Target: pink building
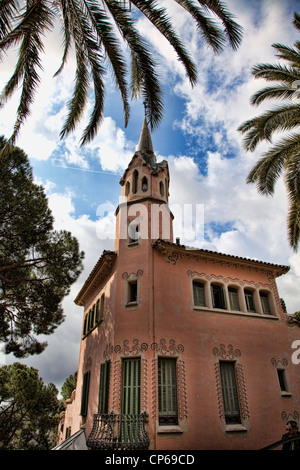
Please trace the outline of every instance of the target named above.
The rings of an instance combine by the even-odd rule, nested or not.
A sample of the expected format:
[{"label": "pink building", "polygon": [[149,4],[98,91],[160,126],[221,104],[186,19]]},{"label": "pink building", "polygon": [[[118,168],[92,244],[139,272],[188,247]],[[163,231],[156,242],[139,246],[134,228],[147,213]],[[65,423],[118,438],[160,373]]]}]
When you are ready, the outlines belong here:
[{"label": "pink building", "polygon": [[198,249],[192,249],[173,241],[172,223],[173,217],[168,205],[170,179],[167,161],[157,163],[147,125],[144,121],[139,145],[121,180],[123,201],[116,210],[116,234],[114,251],[103,252],[74,302],[84,308],[77,386],[65,408],[59,428],[58,448],[152,449],[156,450],[221,449],[259,449],[281,439],[287,419],[299,421],[300,405],[300,365],[293,361],[293,343],[300,338],[299,325],[286,314],[277,290],[276,278],[287,273],[289,267]]}]

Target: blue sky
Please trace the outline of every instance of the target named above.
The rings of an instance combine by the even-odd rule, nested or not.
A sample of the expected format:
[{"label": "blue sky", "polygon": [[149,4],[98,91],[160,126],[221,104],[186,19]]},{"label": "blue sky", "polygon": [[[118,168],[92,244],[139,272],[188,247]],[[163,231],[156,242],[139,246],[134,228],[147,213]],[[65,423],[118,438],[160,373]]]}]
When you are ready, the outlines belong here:
[{"label": "blue sky", "polygon": [[[298,37],[291,24],[298,2],[294,0],[227,0],[228,9],[236,15],[238,23],[244,27],[244,39],[237,52],[229,48],[216,57],[203,43],[189,17],[179,13],[181,9],[171,0],[164,0],[173,16],[175,25],[198,66],[198,84],[191,87],[173,51],[145,19],[141,18],[137,24],[155,51],[164,90],[165,114],[160,127],[151,134],[158,160],[168,159],[171,179],[170,205],[196,203],[204,205],[204,241],[201,232],[196,242],[197,246],[217,251],[291,266],[290,272],[277,282],[280,295],[285,301],[290,314],[300,309],[300,255],[292,252],[287,243],[286,223],[287,205],[285,189],[282,180],[277,183],[274,198],[260,197],[255,188],[244,183],[248,172],[267,146],[263,144],[250,154],[244,152],[241,138],[236,129],[244,121],[263,111],[263,106],[256,109],[250,105],[250,96],[264,86],[264,82],[252,79],[251,69],[256,63],[277,61],[271,44],[277,42],[292,45]],[[45,71],[30,117],[22,129],[17,143],[29,156],[36,180],[45,187],[57,229],[69,229],[78,239],[86,254],[84,271],[64,302],[65,321],[48,340],[49,346],[42,355],[24,360],[26,364],[36,367],[46,382],[54,382],[59,388],[66,378],[77,370],[83,309],[74,305],[74,299],[83,283],[104,249],[113,249],[114,223],[114,211],[118,203],[121,189],[119,181],[134,152],[138,142],[144,115],[142,102],[132,102],[130,123],[125,130],[120,98],[109,76],[104,121],[94,141],[82,148],[78,146],[84,124],[72,135],[61,141],[58,136],[66,113],[65,104],[71,95],[74,75],[74,63],[72,56],[63,74],[56,79],[52,78],[60,63],[61,54],[59,33],[48,36],[44,64]],[[14,96],[0,112],[0,133],[9,137],[14,120],[18,96]],[[14,65],[15,55],[10,53],[0,68],[0,87],[5,84]],[[100,218],[98,208],[106,205],[109,209],[107,216]],[[105,238],[99,236],[104,225],[108,230],[109,236]],[[14,357],[3,357],[2,362],[14,362]],[[176,236],[180,228],[175,218],[174,227]]]}]

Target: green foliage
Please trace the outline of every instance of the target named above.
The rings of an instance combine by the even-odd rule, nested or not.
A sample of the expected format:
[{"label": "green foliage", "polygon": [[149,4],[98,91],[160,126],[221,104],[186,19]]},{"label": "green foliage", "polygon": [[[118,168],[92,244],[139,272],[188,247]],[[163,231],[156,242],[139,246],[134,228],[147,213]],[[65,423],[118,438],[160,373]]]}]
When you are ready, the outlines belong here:
[{"label": "green foliage", "polygon": [[[288,227],[288,235],[290,246],[297,252],[300,236],[300,133],[298,128],[300,124],[300,41],[296,41],[293,47],[277,44],[273,44],[281,63],[275,64],[259,64],[253,68],[253,74],[255,78],[262,78],[275,84],[259,91],[253,96],[251,102],[256,106],[268,99],[285,100],[285,103],[265,112],[261,115],[243,123],[238,130],[245,134],[244,146],[247,151],[253,151],[261,141],[265,141],[273,145],[266,151],[248,174],[247,183],[256,183],[259,193],[266,195],[272,195],[278,178],[283,174],[289,200]],[[300,17],[299,13],[294,13],[293,25],[300,32]],[[273,135],[277,132],[286,133],[279,142],[272,142]]]},{"label": "green foliage", "polygon": [[63,311],[61,305],[64,296],[68,294],[71,284],[76,280],[82,269],[83,254],[79,249],[78,241],[69,232],[63,231],[58,232],[53,230],[53,220],[43,188],[33,183],[32,171],[26,155],[21,149],[7,144],[4,139],[0,138],[0,175],[0,339],[5,345],[5,353],[13,353],[17,358],[42,352],[48,344],[39,342],[35,335],[50,335],[63,320]]},{"label": "green foliage", "polygon": [[0,367],[0,450],[50,450],[54,446],[56,442],[58,419],[60,408],[60,403],[57,397],[58,391],[54,384],[45,385],[35,369],[19,363]]},{"label": "green foliage", "polygon": [[[86,104],[91,83],[94,91],[94,105],[89,122],[83,133],[82,143],[90,141],[95,135],[103,117],[105,89],[105,75],[108,68],[112,71],[116,86],[121,95],[126,126],[130,115],[128,92],[130,87],[132,98],[142,95],[145,106],[146,116],[152,128],[158,125],[162,117],[163,111],[162,92],[155,62],[150,48],[135,26],[141,15],[148,19],[167,40],[176,52],[192,85],[197,81],[196,68],[187,50],[178,36],[168,15],[166,8],[157,6],[161,3],[154,0],[133,0],[129,1],[111,0],[45,0],[21,2],[17,0],[0,1],[0,51],[6,52],[11,46],[20,45],[16,68],[3,90],[2,103],[6,102],[21,83],[21,96],[14,130],[10,143],[14,142],[22,124],[30,112],[30,106],[39,82],[39,72],[41,68],[41,55],[43,51],[43,41],[45,34],[53,29],[57,21],[61,23],[64,35],[62,62],[56,75],[61,72],[67,60],[70,49],[74,47],[77,64],[74,91],[71,99],[68,103],[69,113],[61,133],[62,137],[73,131],[81,118]],[[190,0],[176,0],[177,3],[189,13],[195,22],[203,39],[217,54],[223,50],[227,42],[235,49],[239,46],[242,35],[242,29],[233,19],[232,15],[221,0],[205,0],[197,2]],[[131,58],[131,84],[129,88],[127,83],[127,63],[122,40],[128,48]],[[214,20],[209,15],[214,14]]]},{"label": "green foliage", "polygon": [[296,320],[300,322],[300,311],[298,311],[294,313],[293,316]]},{"label": "green foliage", "polygon": [[73,373],[75,374],[69,376],[65,381],[62,387],[61,392],[62,396],[64,401],[70,398],[72,393],[76,388],[77,378],[77,372]]}]

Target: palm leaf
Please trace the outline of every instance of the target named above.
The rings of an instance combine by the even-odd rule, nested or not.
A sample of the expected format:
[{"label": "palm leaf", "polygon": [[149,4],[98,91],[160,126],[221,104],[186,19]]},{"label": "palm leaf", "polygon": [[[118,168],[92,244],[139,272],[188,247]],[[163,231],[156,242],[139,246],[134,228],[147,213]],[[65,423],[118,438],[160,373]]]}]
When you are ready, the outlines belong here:
[{"label": "palm leaf", "polygon": [[295,81],[300,79],[300,74],[299,70],[298,70],[293,67],[288,67],[284,65],[276,64],[260,64],[253,67],[252,72],[255,78],[263,78],[269,81],[280,81],[286,84],[290,85]]},{"label": "palm leaf", "polygon": [[223,25],[224,25],[225,33],[232,48],[235,50],[238,48],[241,42],[243,33],[243,28],[234,21],[234,16],[228,11],[223,2],[216,0],[197,0],[202,6],[207,7],[211,11],[216,14],[218,18],[222,21]]},{"label": "palm leaf", "polygon": [[156,73],[156,69],[154,61],[144,40],[139,35],[134,26],[132,21],[125,10],[114,0],[105,0],[106,5],[121,33],[123,38],[130,48],[131,53],[134,57],[135,64],[139,71],[141,92],[143,100],[146,105],[146,116],[151,127],[152,128],[156,127],[159,123],[161,121],[163,109],[162,93],[158,77]]},{"label": "palm leaf", "polygon": [[285,181],[288,193],[289,203],[288,226],[288,233],[290,246],[296,251],[297,251],[298,242],[300,238],[300,160],[299,153],[295,152],[288,160],[285,166]]},{"label": "palm leaf", "polygon": [[273,194],[275,184],[279,176],[281,175],[287,161],[294,155],[300,154],[300,134],[294,134],[283,139],[268,150],[255,165],[249,174],[247,179],[247,183],[256,183],[259,192],[266,195]]},{"label": "palm leaf", "polygon": [[191,83],[194,84],[196,81],[196,68],[190,57],[188,53],[179,39],[176,34],[168,17],[164,8],[156,8],[157,4],[156,0],[149,0],[146,2],[143,0],[132,0],[132,2],[153,24],[168,41],[172,46],[176,52],[180,60],[184,66]]},{"label": "palm leaf", "polygon": [[264,100],[269,99],[287,99],[292,98],[294,97],[295,89],[292,88],[286,85],[281,85],[277,84],[279,85],[264,88],[260,90],[257,92],[252,96],[250,101],[252,105],[257,105],[261,104]]}]

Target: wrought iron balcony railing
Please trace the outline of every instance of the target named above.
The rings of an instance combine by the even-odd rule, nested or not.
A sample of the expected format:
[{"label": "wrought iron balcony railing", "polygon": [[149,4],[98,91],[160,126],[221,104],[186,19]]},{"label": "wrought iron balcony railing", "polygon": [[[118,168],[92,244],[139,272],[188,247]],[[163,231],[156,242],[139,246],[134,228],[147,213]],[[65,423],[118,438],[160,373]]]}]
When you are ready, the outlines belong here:
[{"label": "wrought iron balcony railing", "polygon": [[146,412],[139,414],[115,414],[113,411],[109,414],[95,414],[92,429],[87,441],[87,447],[92,450],[147,450],[149,446],[150,441],[145,429],[145,425],[147,421],[147,416]]}]

